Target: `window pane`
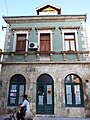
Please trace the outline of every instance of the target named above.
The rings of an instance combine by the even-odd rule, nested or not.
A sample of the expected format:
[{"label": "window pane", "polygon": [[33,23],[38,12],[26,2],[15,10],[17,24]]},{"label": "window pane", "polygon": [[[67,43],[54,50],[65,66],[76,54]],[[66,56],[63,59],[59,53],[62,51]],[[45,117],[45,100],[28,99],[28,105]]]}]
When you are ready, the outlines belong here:
[{"label": "window pane", "polygon": [[26,34],[17,34],[16,49],[17,52],[24,51],[25,51],[26,47]]},{"label": "window pane", "polygon": [[73,78],[73,82],[76,83],[80,83],[80,80],[77,76]]},{"label": "window pane", "polygon": [[10,96],[10,104],[15,104],[16,98],[17,89],[16,91],[16,85],[11,85]]},{"label": "window pane", "polygon": [[74,39],[74,35],[65,35],[65,37],[63,38],[68,39]]},{"label": "window pane", "polygon": [[70,43],[71,50],[75,51],[75,45],[74,41],[71,40]]},{"label": "window pane", "polygon": [[70,76],[67,76],[65,80],[65,83],[70,83]]},{"label": "window pane", "polygon": [[67,98],[67,104],[73,105],[72,104],[72,95],[69,95],[68,93]]},{"label": "window pane", "polygon": [[65,41],[65,51],[68,51],[69,49],[69,41]]},{"label": "window pane", "polygon": [[40,51],[45,51],[43,52],[47,51],[50,51],[51,47],[50,49],[50,34],[48,33],[41,33],[40,36]]},{"label": "window pane", "polygon": [[66,92],[67,100],[67,104],[72,104],[72,96],[71,85],[66,85]]},{"label": "window pane", "polygon": [[18,36],[18,38],[16,39],[21,40],[25,40],[25,36]]},{"label": "window pane", "polygon": [[23,97],[22,97],[24,93],[24,85],[20,85],[19,92],[19,103],[20,105],[23,101]]},{"label": "window pane", "polygon": [[80,93],[80,85],[75,85],[74,87],[75,99],[75,104],[81,104],[81,100]]}]

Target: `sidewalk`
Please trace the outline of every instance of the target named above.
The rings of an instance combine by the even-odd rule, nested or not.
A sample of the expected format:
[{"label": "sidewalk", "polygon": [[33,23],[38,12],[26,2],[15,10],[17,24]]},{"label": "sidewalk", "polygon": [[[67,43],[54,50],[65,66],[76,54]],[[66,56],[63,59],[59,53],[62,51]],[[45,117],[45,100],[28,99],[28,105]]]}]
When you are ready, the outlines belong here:
[{"label": "sidewalk", "polygon": [[[90,118],[67,118],[55,117],[34,117],[34,120],[90,120]],[[0,116],[0,120],[4,120],[7,116]]]},{"label": "sidewalk", "polygon": [[35,117],[34,120],[90,120],[90,118],[69,118],[57,117]]}]

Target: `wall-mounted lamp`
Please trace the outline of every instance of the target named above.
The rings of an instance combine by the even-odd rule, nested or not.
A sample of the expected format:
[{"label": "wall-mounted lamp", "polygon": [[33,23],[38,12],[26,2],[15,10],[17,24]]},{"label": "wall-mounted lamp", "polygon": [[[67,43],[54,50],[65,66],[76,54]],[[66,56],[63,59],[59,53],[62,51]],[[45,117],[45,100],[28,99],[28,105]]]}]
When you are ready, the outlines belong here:
[{"label": "wall-mounted lamp", "polygon": [[4,27],[2,24],[2,30],[3,30],[8,27]]}]

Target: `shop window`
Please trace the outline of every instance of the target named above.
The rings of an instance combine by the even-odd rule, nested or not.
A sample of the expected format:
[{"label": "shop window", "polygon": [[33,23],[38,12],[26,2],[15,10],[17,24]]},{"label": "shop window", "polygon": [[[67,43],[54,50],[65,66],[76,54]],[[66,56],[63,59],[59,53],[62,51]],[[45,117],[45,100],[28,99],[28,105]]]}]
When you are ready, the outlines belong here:
[{"label": "shop window", "polygon": [[22,97],[25,92],[25,86],[26,82],[25,78],[21,75],[19,74],[15,74],[17,75],[12,76],[10,80],[9,90],[8,103],[9,106],[15,106],[22,103],[23,101],[23,97]]},{"label": "shop window", "polygon": [[66,76],[65,81],[65,101],[66,107],[83,107],[84,103],[83,102],[83,87],[81,78],[77,75],[75,74],[68,74],[70,75]]},{"label": "shop window", "polygon": [[65,46],[64,45],[65,51],[76,51],[76,44],[75,33],[71,32],[73,33],[64,33],[64,44]]},{"label": "shop window", "polygon": [[21,52],[26,51],[26,34],[17,34],[16,37],[16,52]]}]

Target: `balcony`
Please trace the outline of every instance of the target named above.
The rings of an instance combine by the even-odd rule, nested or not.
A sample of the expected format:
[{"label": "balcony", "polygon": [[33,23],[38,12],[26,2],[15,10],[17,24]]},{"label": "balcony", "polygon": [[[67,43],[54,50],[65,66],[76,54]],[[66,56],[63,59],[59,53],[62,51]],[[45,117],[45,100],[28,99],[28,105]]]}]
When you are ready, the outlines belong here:
[{"label": "balcony", "polygon": [[43,62],[50,62],[48,63],[53,62],[62,62],[60,63],[65,62],[69,62],[84,61],[88,61],[90,60],[89,57],[89,51],[60,51],[54,52],[56,51],[47,52],[33,51],[30,51],[26,52],[2,52],[0,53],[0,57],[3,59],[1,60],[0,61],[1,64],[6,63],[31,63],[40,62],[38,63]]}]

